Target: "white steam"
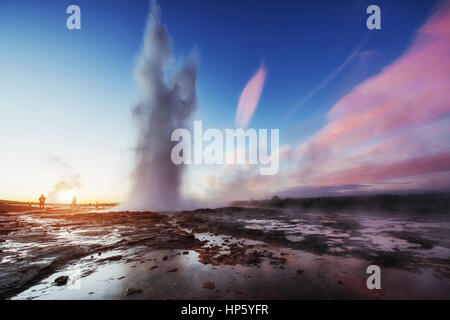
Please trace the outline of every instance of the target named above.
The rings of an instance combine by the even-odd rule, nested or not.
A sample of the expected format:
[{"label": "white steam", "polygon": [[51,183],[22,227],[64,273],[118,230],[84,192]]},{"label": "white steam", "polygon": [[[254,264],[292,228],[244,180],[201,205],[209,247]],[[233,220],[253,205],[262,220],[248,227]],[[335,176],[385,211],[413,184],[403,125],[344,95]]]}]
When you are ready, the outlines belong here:
[{"label": "white steam", "polygon": [[74,174],[76,175],[62,177],[53,187],[48,196],[48,202],[52,203],[64,201],[70,201],[73,199],[61,199],[60,195],[62,192],[66,192],[71,191],[82,188],[83,186],[82,180],[80,175],[78,174]]},{"label": "white steam", "polygon": [[120,207],[124,210],[151,210],[155,211],[176,210],[183,206],[180,191],[182,167],[173,164],[171,160],[171,150],[174,144],[170,139],[173,129],[186,127],[186,121],[196,109],[196,88],[197,66],[195,57],[191,56],[178,71],[168,76],[167,69],[174,61],[171,45],[171,41],[167,29],[159,21],[157,4],[153,4],[146,26],[143,47],[138,65],[135,70],[135,74],[140,90],[138,100],[132,110],[133,117],[136,122],[138,134],[135,169],[133,175],[133,184],[131,192],[128,198]]}]

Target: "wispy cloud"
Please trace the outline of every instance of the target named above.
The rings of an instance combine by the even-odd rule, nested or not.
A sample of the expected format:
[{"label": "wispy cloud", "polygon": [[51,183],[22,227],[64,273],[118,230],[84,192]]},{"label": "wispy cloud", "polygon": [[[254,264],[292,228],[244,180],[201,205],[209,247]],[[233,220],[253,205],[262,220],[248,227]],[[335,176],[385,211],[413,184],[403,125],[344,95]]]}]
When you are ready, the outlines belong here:
[{"label": "wispy cloud", "polygon": [[[403,160],[406,156],[409,166],[414,166],[414,157],[429,156],[431,152],[439,153],[450,149],[444,145],[437,150],[423,149],[424,144],[431,143],[430,132],[434,138],[438,135],[449,135],[446,126],[432,125],[450,112],[450,93],[447,88],[450,81],[450,54],[449,29],[450,16],[449,5],[446,5],[427,22],[419,31],[413,43],[404,55],[388,66],[380,73],[359,85],[337,103],[328,114],[328,123],[306,143],[297,148],[298,156],[303,165],[297,176],[316,176],[310,180],[322,181],[320,175],[324,173],[330,174],[331,170],[349,170],[349,168],[338,168],[335,164],[349,157],[353,158],[351,165],[358,166],[358,159],[354,155],[377,146],[377,156],[372,159],[372,167],[382,163],[379,170],[389,170],[393,168],[384,164]],[[361,181],[368,172],[363,170],[356,174]],[[417,158],[418,168],[423,168],[424,174],[427,170]],[[376,170],[380,176],[390,177]],[[395,144],[388,148],[387,141]],[[361,157],[360,161],[366,161],[367,157]],[[340,178],[340,182],[351,183]]]},{"label": "wispy cloud", "polygon": [[[239,198],[277,192],[295,188],[300,191],[309,188],[320,191],[332,190],[325,186],[360,186],[365,190],[382,190],[388,186],[392,189],[442,187],[449,187],[448,177],[450,172],[450,93],[450,2],[444,2],[419,30],[411,44],[404,54],[381,71],[357,86],[335,104],[329,112],[326,125],[300,146],[288,148],[289,151],[280,164],[281,172],[275,177],[262,177],[250,171],[239,175],[238,184],[234,181],[221,189],[240,187]],[[343,65],[352,60],[352,54]],[[343,67],[331,74],[331,78]]]},{"label": "wispy cloud", "polygon": [[346,59],[341,65],[332,72],[323,80],[316,86],[305,95],[292,107],[288,111],[284,116],[288,116],[311,99],[315,95],[323,88],[343,71],[349,63],[353,61],[356,57],[360,56],[367,56],[373,53],[370,51],[361,51],[362,47],[366,41],[367,37],[364,37],[363,39],[357,47]]},{"label": "wispy cloud", "polygon": [[59,169],[71,170],[72,168],[72,166],[62,157],[58,155],[52,154],[46,154],[48,155],[44,155],[44,160],[48,165],[56,168]]},{"label": "wispy cloud", "polygon": [[245,128],[249,122],[255,110],[260,98],[263,88],[266,75],[266,71],[263,65],[255,74],[249,81],[241,93],[238,106],[235,120],[236,126],[241,128]]}]

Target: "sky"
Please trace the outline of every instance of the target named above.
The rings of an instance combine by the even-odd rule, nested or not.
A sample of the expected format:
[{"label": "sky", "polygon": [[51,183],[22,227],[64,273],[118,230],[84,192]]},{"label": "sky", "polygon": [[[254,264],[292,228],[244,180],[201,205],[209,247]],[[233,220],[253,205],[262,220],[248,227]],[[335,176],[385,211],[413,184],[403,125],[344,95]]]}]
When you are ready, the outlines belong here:
[{"label": "sky", "polygon": [[[450,74],[450,14],[448,1],[255,1],[159,0],[160,18],[168,29],[176,59],[170,68],[176,69],[194,50],[198,58],[197,92],[198,106],[191,120],[201,120],[206,128],[276,128],[280,130],[280,172],[274,176],[261,176],[257,168],[249,166],[189,166],[183,173],[182,192],[185,197],[207,201],[257,198],[274,195],[304,196],[369,192],[448,189],[450,178],[450,111],[448,87]],[[150,1],[100,0],[50,1],[0,0],[0,147],[0,199],[35,200],[44,192],[52,201],[67,202],[76,194],[80,202],[123,201],[130,191],[136,133],[130,112],[139,90],[134,74],[142,44],[146,21],[150,8]],[[375,2],[381,9],[381,30],[368,30],[366,8]],[[66,8],[74,3],[81,8],[81,30],[68,30]]]}]

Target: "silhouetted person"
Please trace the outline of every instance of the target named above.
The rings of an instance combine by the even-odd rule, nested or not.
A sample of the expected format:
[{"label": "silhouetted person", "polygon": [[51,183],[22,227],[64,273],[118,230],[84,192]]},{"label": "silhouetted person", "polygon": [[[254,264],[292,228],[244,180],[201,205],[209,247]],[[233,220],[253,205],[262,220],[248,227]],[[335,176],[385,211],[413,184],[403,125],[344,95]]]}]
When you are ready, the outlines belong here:
[{"label": "silhouetted person", "polygon": [[76,196],[74,196],[72,202],[71,207],[76,207],[77,200]]},{"label": "silhouetted person", "polygon": [[42,193],[39,199],[39,204],[40,202],[39,207],[40,209],[44,209],[46,199],[44,195]]}]

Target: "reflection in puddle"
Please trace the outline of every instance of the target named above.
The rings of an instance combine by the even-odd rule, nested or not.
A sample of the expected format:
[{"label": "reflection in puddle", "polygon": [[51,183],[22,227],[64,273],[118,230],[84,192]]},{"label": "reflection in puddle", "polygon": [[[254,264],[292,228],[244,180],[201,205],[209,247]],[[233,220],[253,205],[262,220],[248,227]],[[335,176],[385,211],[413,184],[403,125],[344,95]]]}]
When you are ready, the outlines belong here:
[{"label": "reflection in puddle", "polygon": [[[108,220],[101,225],[83,217],[74,222],[73,218],[25,214],[17,217],[26,227],[13,232],[1,244],[1,267],[10,266],[19,268],[39,265],[38,270],[50,265],[64,253],[74,256],[27,289],[12,296],[12,299],[232,299],[383,298],[441,298],[450,296],[449,269],[450,247],[448,233],[450,225],[445,216],[370,215],[354,213],[303,212],[279,211],[276,216],[256,212],[253,216],[247,212],[237,219],[214,213],[204,216],[215,227],[208,231],[192,232],[196,228],[181,228],[178,221],[156,217],[138,224],[134,219],[124,218],[113,223]],[[367,277],[365,271],[371,260],[381,256],[388,262],[383,267],[383,289],[377,292],[368,290],[365,285]],[[54,280],[62,276],[70,277],[65,285],[57,286]],[[400,264],[392,265],[402,259],[407,259],[409,269]],[[203,286],[207,281],[215,286]],[[27,270],[21,278],[29,275]]]},{"label": "reflection in puddle", "polygon": [[309,236],[326,236],[330,252],[350,252],[349,248],[354,248],[355,243],[367,250],[379,250],[392,252],[401,251],[425,258],[430,257],[445,259],[450,259],[450,240],[447,233],[450,228],[450,224],[444,215],[439,217],[433,216],[411,216],[396,214],[359,214],[354,212],[350,213],[325,213],[315,212],[311,213],[305,212],[301,213],[302,219],[293,218],[289,212],[279,214],[278,219],[239,219],[244,225],[245,229],[262,231],[268,234],[275,232],[282,232],[287,240],[293,242],[302,242]]}]

